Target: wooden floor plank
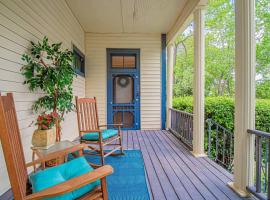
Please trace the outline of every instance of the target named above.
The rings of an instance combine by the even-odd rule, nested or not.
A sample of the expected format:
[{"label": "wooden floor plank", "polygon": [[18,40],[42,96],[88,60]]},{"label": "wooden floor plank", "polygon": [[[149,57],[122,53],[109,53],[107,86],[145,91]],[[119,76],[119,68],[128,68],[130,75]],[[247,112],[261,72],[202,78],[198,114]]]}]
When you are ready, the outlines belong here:
[{"label": "wooden floor plank", "polygon": [[166,199],[164,192],[161,186],[160,182],[158,178],[158,175],[155,170],[152,162],[151,157],[148,152],[144,143],[142,136],[140,135],[144,134],[142,132],[137,134],[138,139],[141,151],[142,151],[143,156],[145,164],[146,170],[147,175],[149,183],[151,190],[152,195],[154,200],[159,200]]},{"label": "wooden floor plank", "polygon": [[152,140],[155,141],[156,145],[157,146],[158,146],[161,152],[167,160],[172,169],[175,173],[178,178],[181,182],[188,194],[194,199],[200,200],[205,198],[203,198],[203,197],[197,189],[190,180],[190,179],[177,164],[173,158],[173,156],[171,152],[161,143],[157,137],[152,135]]},{"label": "wooden floor plank", "polygon": [[170,152],[170,153],[177,164],[183,171],[185,173],[189,180],[191,180],[193,184],[204,198],[207,199],[216,199],[211,190],[209,190],[207,186],[204,183],[190,167],[190,166],[187,165],[181,157],[182,157],[182,152],[179,152],[178,148],[174,145],[168,140],[164,140],[158,133],[157,136],[161,142]]},{"label": "wooden floor plank", "polygon": [[133,149],[133,141],[132,134],[132,130],[128,130],[127,133],[128,131],[128,141],[127,148],[129,149]]},{"label": "wooden floor plank", "polygon": [[141,135],[145,144],[147,150],[153,163],[153,166],[155,170],[158,175],[158,179],[159,179],[165,195],[167,200],[172,200],[179,199],[176,193],[167,176],[162,167],[162,166],[153,149],[151,148],[150,143],[146,135],[148,133],[145,131],[143,131]]},{"label": "wooden floor plank", "polygon": [[141,131],[137,130],[133,132],[133,149],[140,149],[140,147],[138,139],[137,134],[140,134],[140,132]]},{"label": "wooden floor plank", "polygon": [[[203,158],[196,158],[192,156],[184,156],[181,158],[184,158],[185,157],[188,165],[195,171],[196,169],[196,173],[201,172],[207,175],[205,180],[205,177],[204,180],[205,185],[210,186],[211,184],[211,190],[217,192],[217,190],[212,190],[213,185],[218,188],[220,192],[217,193],[216,196],[219,197],[220,193],[221,192],[222,192],[230,199],[240,199],[239,196],[234,193],[227,185],[227,183],[231,181],[226,177],[219,171],[215,171],[216,173],[217,174],[213,174],[206,165],[203,164],[199,161]],[[175,140],[174,136],[168,136],[167,134],[167,138],[171,139],[171,141],[175,144],[176,144],[179,149],[180,150],[185,151],[187,150],[183,148],[183,145],[176,140]],[[223,182],[219,177],[223,177],[226,181]],[[190,161],[190,162],[188,161],[189,159]]]},{"label": "wooden floor plank", "polygon": [[125,149],[127,149],[127,143],[128,145],[127,140],[127,136],[128,138],[127,133],[128,135],[127,131],[122,131],[123,147]]},{"label": "wooden floor plank", "polygon": [[[160,162],[164,171],[168,178],[179,199],[185,199],[187,200],[192,199],[190,195],[187,191],[183,184],[178,178],[174,170],[167,159],[167,158],[165,157],[169,155],[163,154],[164,152],[161,151],[159,147],[162,145],[158,144],[157,144],[154,138],[156,137],[154,131],[150,131],[152,132],[148,132],[148,134],[145,134],[149,141],[153,150]],[[177,187],[173,187],[176,185],[177,185]]]}]

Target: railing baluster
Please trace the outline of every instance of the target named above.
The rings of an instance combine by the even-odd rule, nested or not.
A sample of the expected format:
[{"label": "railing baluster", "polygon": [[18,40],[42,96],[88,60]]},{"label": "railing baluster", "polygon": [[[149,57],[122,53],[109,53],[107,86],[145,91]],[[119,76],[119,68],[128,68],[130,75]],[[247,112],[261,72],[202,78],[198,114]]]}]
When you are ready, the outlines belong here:
[{"label": "railing baluster", "polygon": [[208,122],[208,157],[211,158],[211,129],[212,125],[211,120],[206,121]]},{"label": "railing baluster", "polygon": [[[267,183],[267,199],[270,199],[270,172],[269,174],[270,170],[270,159],[269,158],[270,156],[268,156],[268,161],[267,159],[268,163],[268,168],[267,172],[268,170],[268,175],[267,180],[268,178]],[[269,137],[266,145],[268,146],[268,155],[270,155],[270,139]]]},{"label": "railing baluster", "polygon": [[226,137],[225,133],[225,129],[223,129],[223,147],[222,151],[223,149],[222,156],[222,162],[225,163],[225,150],[226,140],[225,136]]},{"label": "railing baluster", "polygon": [[[191,149],[192,149],[192,141],[193,135],[192,137],[193,131],[193,125],[192,127],[193,121],[193,115],[190,113],[185,112],[177,110],[170,108],[171,120],[171,122],[170,131],[180,139],[184,143]],[[175,116],[175,120],[173,120],[174,117],[172,116]]]},{"label": "railing baluster", "polygon": [[215,159],[217,162],[218,158],[218,148],[219,144],[218,133],[218,125],[216,125],[216,152]]},{"label": "railing baluster", "polygon": [[261,158],[262,160],[261,153],[262,147],[261,142],[261,138],[260,136],[256,136],[256,192],[260,193],[261,191]]},{"label": "railing baluster", "polygon": [[268,155],[269,157],[268,152],[268,148],[269,150],[267,143],[266,146],[266,150],[265,155],[266,153],[264,161],[264,172],[265,170],[264,177],[264,192],[267,192],[267,182],[268,172],[269,174],[268,169],[268,158],[269,160]]}]

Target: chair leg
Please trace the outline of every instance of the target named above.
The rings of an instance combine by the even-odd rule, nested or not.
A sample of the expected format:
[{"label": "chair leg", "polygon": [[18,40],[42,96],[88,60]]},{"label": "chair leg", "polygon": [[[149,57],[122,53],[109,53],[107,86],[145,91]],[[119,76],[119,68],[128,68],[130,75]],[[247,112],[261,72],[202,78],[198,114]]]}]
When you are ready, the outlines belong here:
[{"label": "chair leg", "polygon": [[107,186],[106,182],[106,178],[105,177],[101,179],[101,187],[103,196],[103,200],[108,200]]},{"label": "chair leg", "polygon": [[103,167],[104,163],[104,156],[103,143],[101,142],[99,144],[100,146],[100,150],[101,160],[101,164]]}]

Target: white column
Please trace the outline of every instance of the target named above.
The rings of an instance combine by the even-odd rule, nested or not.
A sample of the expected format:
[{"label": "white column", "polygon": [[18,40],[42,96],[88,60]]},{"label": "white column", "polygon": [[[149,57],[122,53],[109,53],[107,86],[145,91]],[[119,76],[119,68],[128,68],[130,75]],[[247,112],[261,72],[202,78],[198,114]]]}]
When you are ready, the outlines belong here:
[{"label": "white column", "polygon": [[167,99],[167,103],[166,107],[167,113],[166,127],[169,128],[170,128],[171,122],[171,118],[169,108],[172,108],[173,89],[173,77],[174,71],[173,73],[174,67],[174,44],[172,43],[173,44],[169,44],[167,48],[167,90],[167,95],[166,93]]},{"label": "white column", "polygon": [[253,181],[253,170],[254,162],[253,158],[254,148],[254,137],[247,133],[247,129],[254,129],[255,125],[255,58],[256,60],[255,51],[255,0],[236,0],[235,3],[236,27],[236,35],[235,39],[236,43],[235,56],[236,56],[235,79],[235,117],[234,158],[234,182],[229,184],[236,192],[243,196],[247,196],[246,186],[251,185]]},{"label": "white column", "polygon": [[192,152],[194,156],[199,157],[206,156],[204,152],[204,125],[205,121],[204,116],[204,105],[205,99],[204,95],[205,79],[205,47],[204,24],[204,13],[205,11],[203,6],[199,6],[194,12],[194,77],[193,96],[194,100],[193,111],[194,115],[193,126],[193,152]]}]

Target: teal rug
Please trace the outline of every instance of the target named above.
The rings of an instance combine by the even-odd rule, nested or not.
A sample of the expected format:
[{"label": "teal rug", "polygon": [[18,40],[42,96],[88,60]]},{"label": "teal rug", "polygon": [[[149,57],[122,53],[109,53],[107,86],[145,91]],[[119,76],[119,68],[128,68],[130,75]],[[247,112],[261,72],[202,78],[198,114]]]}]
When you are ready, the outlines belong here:
[{"label": "teal rug", "polygon": [[[144,163],[141,151],[139,150],[125,150],[125,155],[121,156],[110,156],[105,158],[105,164],[111,165],[114,169],[114,173],[107,178],[107,184],[108,190],[109,200],[148,200],[150,199],[146,180],[144,167]],[[86,155],[86,159],[90,162],[97,164],[101,163],[100,162],[100,157],[96,156],[92,156]]]}]

